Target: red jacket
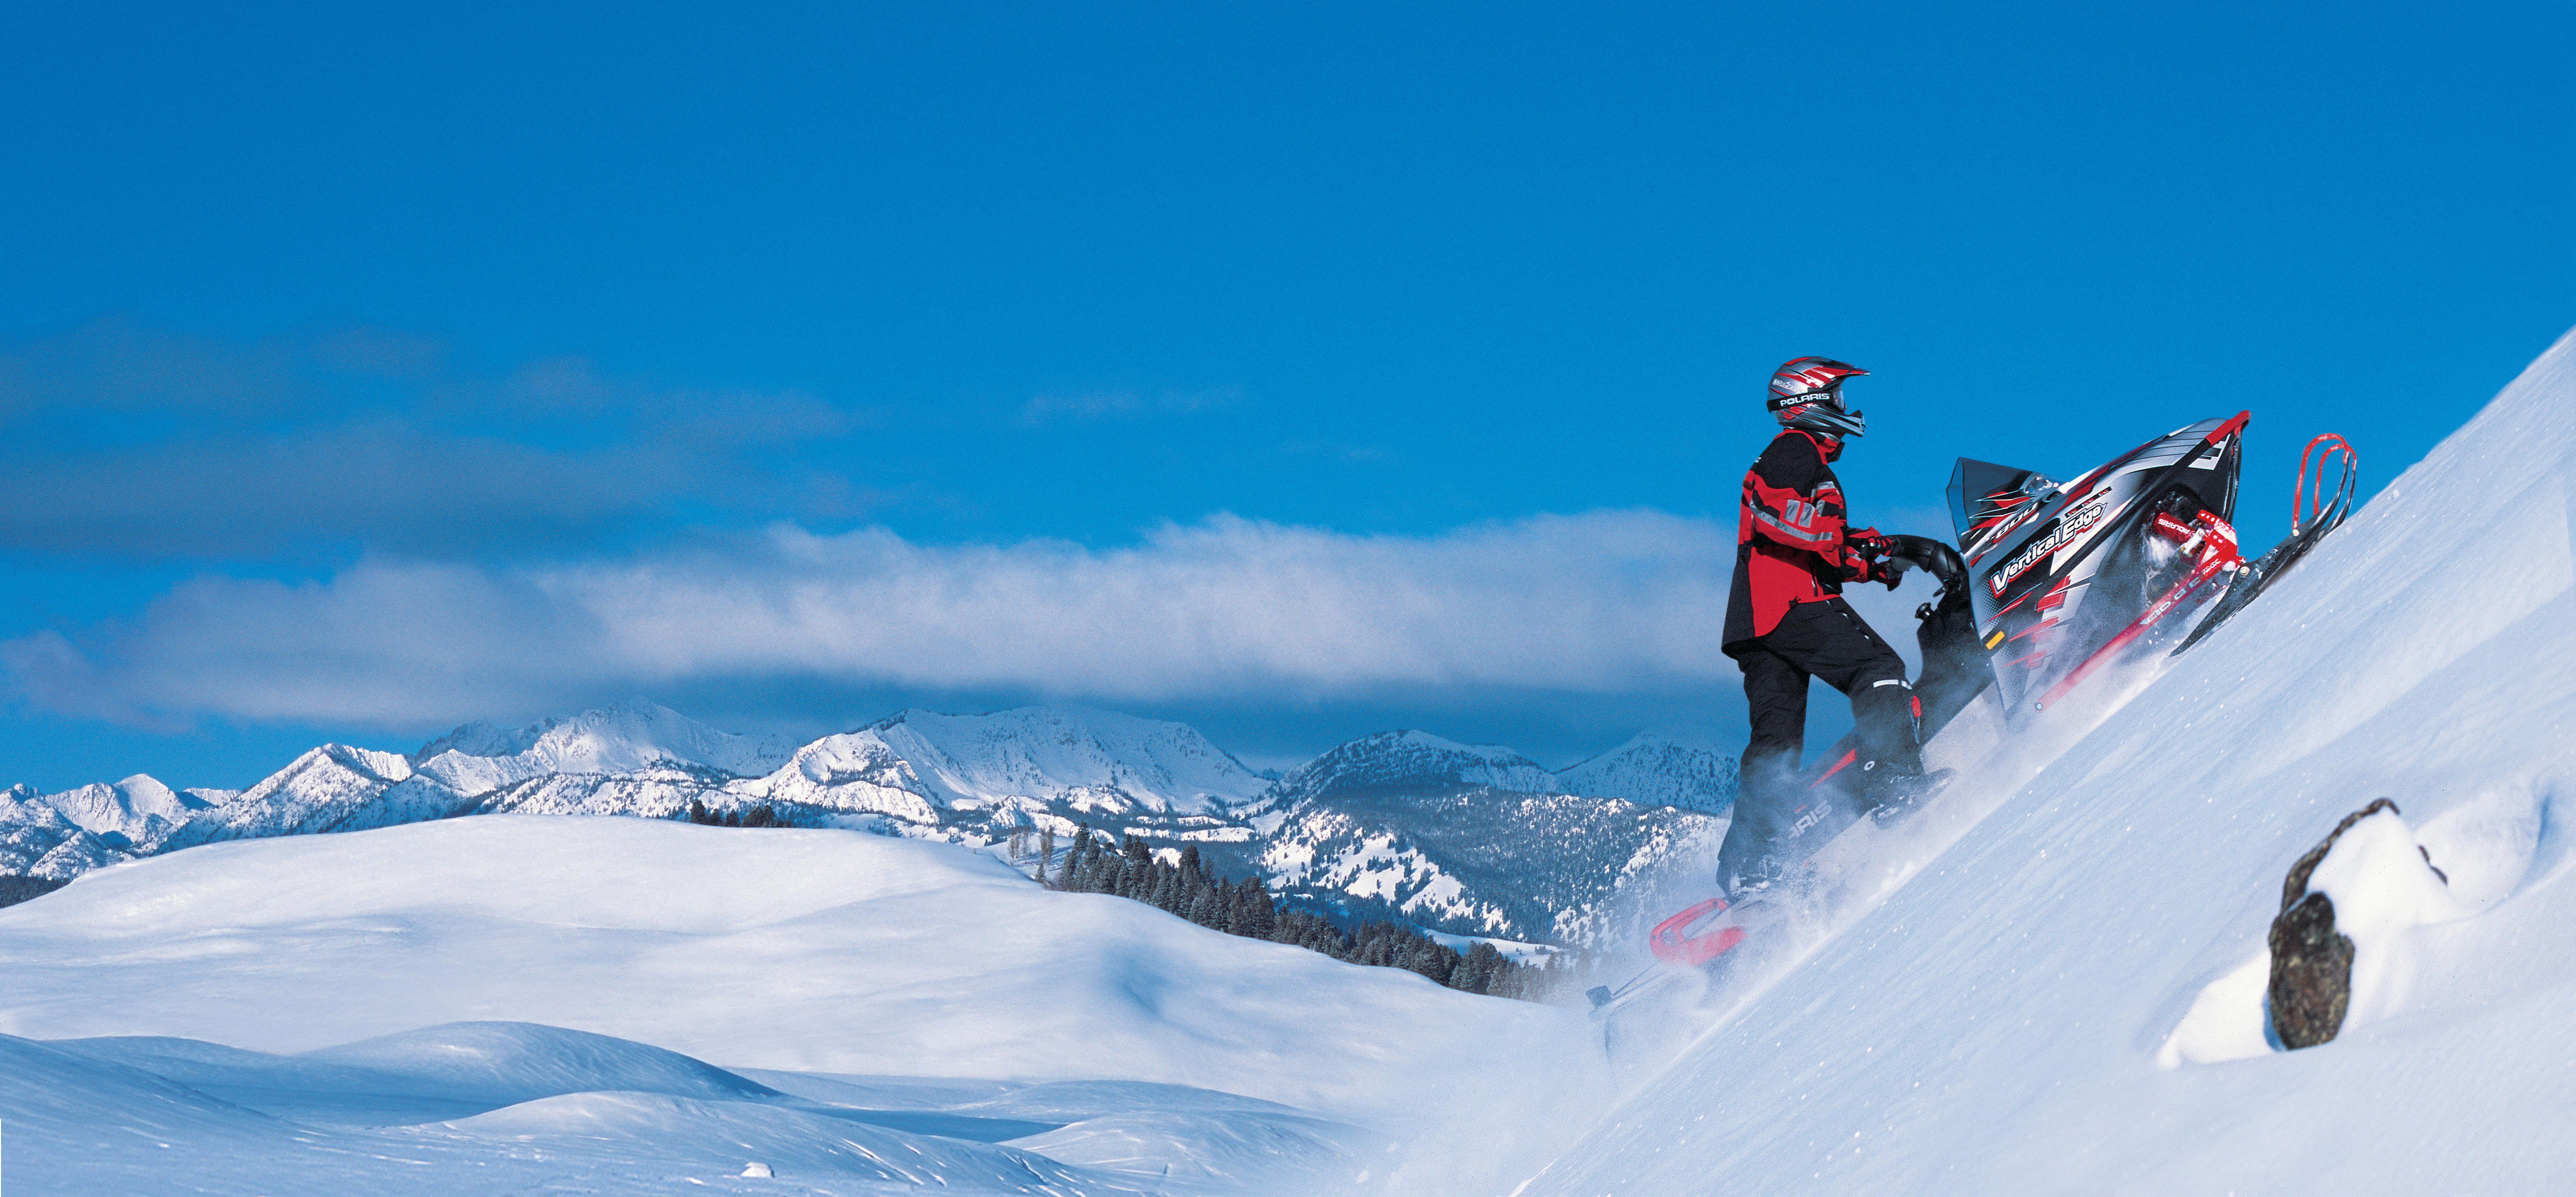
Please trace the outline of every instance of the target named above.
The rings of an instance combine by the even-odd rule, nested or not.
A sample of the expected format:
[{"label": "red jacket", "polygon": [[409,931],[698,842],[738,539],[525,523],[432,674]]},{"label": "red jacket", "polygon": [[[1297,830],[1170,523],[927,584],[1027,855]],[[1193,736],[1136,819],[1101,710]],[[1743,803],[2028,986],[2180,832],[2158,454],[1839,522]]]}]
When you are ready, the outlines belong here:
[{"label": "red jacket", "polygon": [[1793,603],[1825,600],[1840,594],[1843,582],[1870,577],[1870,564],[1849,542],[1844,498],[1819,437],[1800,430],[1784,430],[1765,450],[1745,476],[1739,514],[1738,550],[1721,648],[1732,655],[1775,628]]}]

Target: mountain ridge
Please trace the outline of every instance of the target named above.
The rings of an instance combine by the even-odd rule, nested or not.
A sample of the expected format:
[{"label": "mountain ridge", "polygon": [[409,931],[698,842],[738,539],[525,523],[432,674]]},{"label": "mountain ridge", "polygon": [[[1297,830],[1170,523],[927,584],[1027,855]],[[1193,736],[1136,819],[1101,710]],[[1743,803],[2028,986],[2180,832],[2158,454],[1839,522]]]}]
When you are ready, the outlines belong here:
[{"label": "mountain ridge", "polygon": [[1700,757],[1638,754],[1615,779],[1626,792],[1591,794],[1505,746],[1463,744],[1409,728],[1357,737],[1276,778],[1255,771],[1187,725],[1077,706],[1036,706],[962,715],[911,709],[797,746],[723,732],[656,704],[635,700],[511,728],[468,722],[406,754],[325,743],[243,791],[176,791],[143,774],[46,796],[20,786],[0,793],[0,871],[64,879],[101,866],[218,841],[351,831],[476,814],[513,813],[681,818],[694,805],[722,813],[766,804],[792,822],[989,847],[1035,872],[1032,848],[1050,830],[1060,848],[1084,825],[1101,835],[1136,835],[1161,853],[1194,844],[1221,876],[1260,875],[1282,896],[1346,920],[1385,916],[1452,933],[1535,939],[1574,934],[1623,885],[1671,860],[1712,848],[1725,823],[1710,812],[1630,797],[1704,791],[1718,768]]}]

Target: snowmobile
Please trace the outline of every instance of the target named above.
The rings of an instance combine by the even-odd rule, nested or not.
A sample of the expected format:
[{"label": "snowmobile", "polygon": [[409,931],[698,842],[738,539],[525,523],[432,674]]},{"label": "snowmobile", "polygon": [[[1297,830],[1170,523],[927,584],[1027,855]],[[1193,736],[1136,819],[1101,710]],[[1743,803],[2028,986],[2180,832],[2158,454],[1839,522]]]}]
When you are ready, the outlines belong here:
[{"label": "snowmobile", "polygon": [[[1919,735],[1931,755],[1943,731],[1974,704],[1990,702],[2006,731],[2058,703],[2114,662],[2191,649],[2307,554],[2351,512],[2358,458],[2343,437],[2327,433],[2309,441],[2294,490],[2291,534],[2254,562],[2242,559],[2233,523],[2246,413],[2205,420],[2146,443],[2065,484],[2031,470],[1961,457],[1946,490],[1957,543],[1910,535],[1890,536],[1892,565],[1925,570],[1941,584],[1936,596],[1915,611],[1922,664],[1914,686]],[[1777,903],[1712,897],[1657,924],[1647,935],[1651,954],[1667,965],[1710,968],[1780,914]],[[1848,735],[1807,772],[1808,804],[1799,808],[1784,858],[1808,861],[1862,822],[1853,778],[1857,741]],[[1644,975],[1622,987],[1597,986],[1589,995],[1597,1012],[1622,1004],[1649,977]],[[2338,461],[2341,471],[2331,498],[2326,487]]]}]

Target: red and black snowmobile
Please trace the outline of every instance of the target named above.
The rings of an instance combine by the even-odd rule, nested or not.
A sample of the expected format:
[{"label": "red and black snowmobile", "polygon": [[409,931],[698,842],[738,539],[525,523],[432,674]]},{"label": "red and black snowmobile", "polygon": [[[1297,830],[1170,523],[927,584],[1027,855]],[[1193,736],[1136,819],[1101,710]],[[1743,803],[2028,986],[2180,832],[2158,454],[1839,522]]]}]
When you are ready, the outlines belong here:
[{"label": "red and black snowmobile", "polygon": [[[1942,589],[1916,612],[1922,664],[1915,686],[1920,735],[1929,754],[1942,734],[1971,704],[1990,700],[2006,729],[2063,700],[2111,663],[2191,648],[2309,551],[2351,511],[2358,463],[2345,440],[2329,433],[2310,441],[2295,489],[2291,534],[2257,561],[2241,558],[2233,522],[2246,412],[2202,421],[2141,445],[2070,482],[2060,483],[2031,470],[1961,458],[1946,490],[1957,537],[1955,545],[1924,537],[1892,536],[1894,559],[1936,576]],[[1667,964],[1707,966],[1740,945],[1763,921],[1753,907],[1731,908],[1721,896],[1691,906],[1651,929],[1648,947]],[[1855,741],[1846,736],[1810,772],[1811,808],[1801,808],[1797,836],[1782,853],[1806,860],[1859,819],[1847,769],[1855,761]],[[1592,991],[1596,1009],[1621,1001],[1625,991],[1603,987]],[[2327,476],[2340,461],[2340,478],[2332,499],[2326,496]]]}]

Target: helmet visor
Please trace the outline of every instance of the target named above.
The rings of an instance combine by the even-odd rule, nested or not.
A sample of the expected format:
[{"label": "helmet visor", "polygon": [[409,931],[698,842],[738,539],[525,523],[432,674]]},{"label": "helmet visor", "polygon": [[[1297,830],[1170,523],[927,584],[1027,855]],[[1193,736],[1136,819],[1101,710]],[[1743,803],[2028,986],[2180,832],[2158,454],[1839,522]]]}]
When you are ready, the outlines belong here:
[{"label": "helmet visor", "polygon": [[[1788,409],[1781,414],[1781,422],[1788,427],[1846,437],[1859,437],[1865,433],[1865,417],[1863,412],[1845,410],[1838,397],[1826,396],[1815,402],[1806,403]],[[1830,402],[1820,400],[1830,398]]]}]

